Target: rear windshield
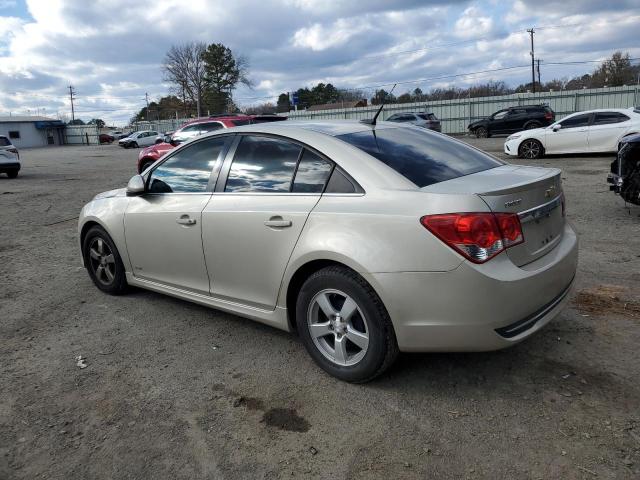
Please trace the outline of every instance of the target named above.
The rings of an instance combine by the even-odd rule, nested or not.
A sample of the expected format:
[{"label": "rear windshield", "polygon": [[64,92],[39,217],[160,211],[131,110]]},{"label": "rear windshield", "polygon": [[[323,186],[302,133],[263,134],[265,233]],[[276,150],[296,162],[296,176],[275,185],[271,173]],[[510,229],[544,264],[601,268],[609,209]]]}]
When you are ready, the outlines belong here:
[{"label": "rear windshield", "polygon": [[503,163],[465,144],[442,135],[415,128],[387,128],[336,136],[340,139],[366,152],[384,163],[421,188],[433,184],[471,174],[497,167]]},{"label": "rear windshield", "polygon": [[13,144],[9,141],[9,139],[3,136],[0,136],[0,146],[9,146]]},{"label": "rear windshield", "polygon": [[418,118],[419,117],[424,120],[437,120],[436,116],[434,114],[430,113],[428,114],[418,114]]}]

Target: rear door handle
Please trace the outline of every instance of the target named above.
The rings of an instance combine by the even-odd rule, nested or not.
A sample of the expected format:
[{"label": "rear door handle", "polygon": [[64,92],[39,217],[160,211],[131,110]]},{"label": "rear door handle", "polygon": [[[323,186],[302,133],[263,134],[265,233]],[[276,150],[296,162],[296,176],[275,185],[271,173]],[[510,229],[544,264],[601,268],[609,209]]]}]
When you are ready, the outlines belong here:
[{"label": "rear door handle", "polygon": [[274,216],[269,219],[269,220],[264,222],[264,225],[268,227],[275,228],[284,228],[291,227],[292,225],[292,221],[290,220],[285,220],[280,216]]},{"label": "rear door handle", "polygon": [[195,225],[198,222],[194,219],[190,219],[189,215],[181,215],[180,217],[176,219],[176,223],[187,226]]}]

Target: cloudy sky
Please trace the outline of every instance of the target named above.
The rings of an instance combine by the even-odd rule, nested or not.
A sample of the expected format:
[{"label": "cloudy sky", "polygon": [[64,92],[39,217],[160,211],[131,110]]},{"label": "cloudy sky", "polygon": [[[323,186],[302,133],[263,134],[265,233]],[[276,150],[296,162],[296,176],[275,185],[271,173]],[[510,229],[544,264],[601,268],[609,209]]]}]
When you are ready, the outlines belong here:
[{"label": "cloudy sky", "polygon": [[0,0],[0,114],[69,114],[68,85],[72,84],[77,90],[76,115],[86,120],[97,117],[122,125],[144,105],[145,91],[154,99],[166,94],[169,87],[162,81],[161,64],[167,49],[173,44],[192,40],[223,43],[249,59],[254,89],[240,88],[235,93],[236,102],[243,106],[275,100],[277,94],[321,81],[348,88],[371,87],[397,82],[423,81],[400,84],[393,93],[449,85],[463,86],[489,80],[503,80],[512,85],[530,80],[530,71],[526,67],[474,75],[460,75],[492,69],[524,65],[530,63],[528,27],[536,26],[536,54],[543,60],[542,81],[591,71],[596,64],[548,65],[557,62],[602,60],[618,49],[640,58],[640,0],[519,0],[515,1],[397,0],[338,1],[324,0],[151,0],[114,0],[104,1],[70,0]]}]

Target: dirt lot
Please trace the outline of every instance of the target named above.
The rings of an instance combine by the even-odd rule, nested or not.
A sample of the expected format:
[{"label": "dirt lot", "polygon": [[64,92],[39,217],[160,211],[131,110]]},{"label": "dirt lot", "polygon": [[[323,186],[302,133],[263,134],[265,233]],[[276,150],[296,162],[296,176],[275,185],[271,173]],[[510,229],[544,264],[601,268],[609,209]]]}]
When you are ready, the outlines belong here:
[{"label": "dirt lot", "polygon": [[[350,385],[332,379],[317,368],[294,336],[227,314],[141,290],[116,299],[98,292],[80,265],[75,222],[81,206],[97,192],[123,186],[134,172],[136,151],[105,147],[65,147],[22,151],[23,169],[17,180],[0,180],[0,479],[274,478],[640,478],[640,208],[626,209],[604,184],[610,157],[553,158],[531,163],[562,167],[569,215],[581,235],[581,257],[574,303],[560,317],[528,341],[506,351],[478,354],[405,354],[385,376],[367,385]],[[492,153],[501,150],[501,138],[473,142]],[[75,366],[78,354],[86,358],[87,368]]]}]

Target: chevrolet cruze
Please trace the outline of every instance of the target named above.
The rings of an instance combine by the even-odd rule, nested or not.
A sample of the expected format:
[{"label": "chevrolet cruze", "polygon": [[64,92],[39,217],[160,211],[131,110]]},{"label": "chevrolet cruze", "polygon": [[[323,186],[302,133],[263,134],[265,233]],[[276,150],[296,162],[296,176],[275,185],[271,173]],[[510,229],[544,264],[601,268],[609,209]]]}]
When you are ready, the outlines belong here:
[{"label": "chevrolet cruze", "polygon": [[99,194],[82,209],[79,220],[79,238],[84,264],[95,285],[104,292],[121,295],[130,286],[145,288],[229,312],[285,330],[296,331],[313,360],[327,372],[345,381],[362,382],[376,377],[392,364],[399,351],[484,351],[511,346],[536,332],[561,311],[572,285],[577,265],[577,236],[565,218],[565,203],[559,170],[506,164],[455,139],[414,126],[382,122],[374,125],[352,121],[334,122],[284,122],[243,126],[206,135],[181,145],[127,184],[127,188]]}]

